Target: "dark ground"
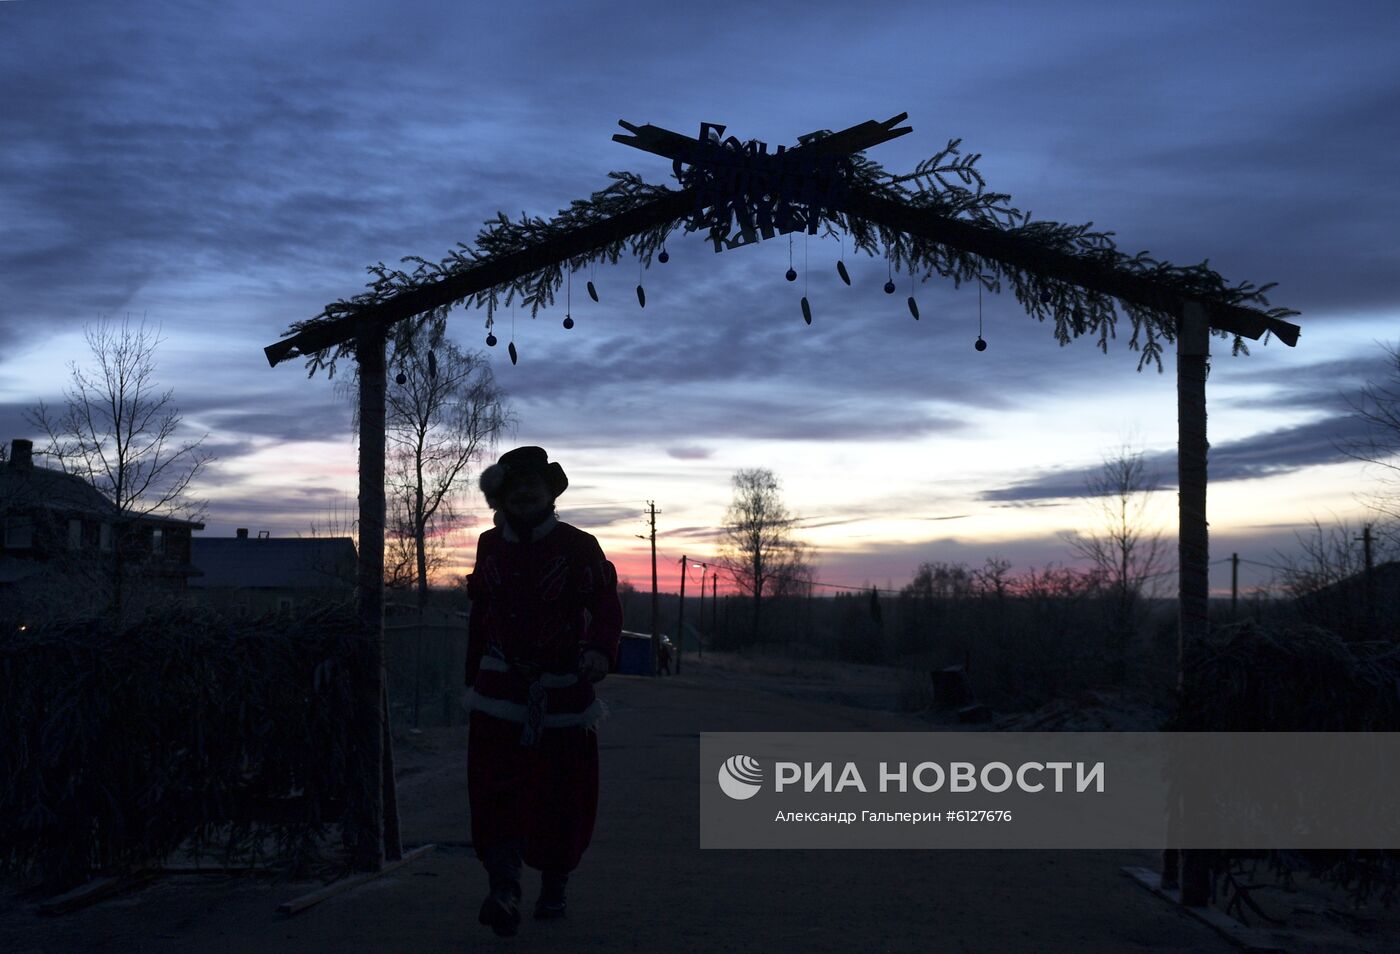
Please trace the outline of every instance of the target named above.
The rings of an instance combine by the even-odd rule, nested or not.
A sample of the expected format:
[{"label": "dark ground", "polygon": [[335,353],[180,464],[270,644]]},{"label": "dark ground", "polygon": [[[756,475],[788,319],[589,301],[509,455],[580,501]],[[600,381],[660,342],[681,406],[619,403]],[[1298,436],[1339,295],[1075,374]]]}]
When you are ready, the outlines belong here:
[{"label": "dark ground", "polygon": [[[1118,952],[1206,954],[1236,950],[1213,930],[1138,886],[1120,872],[1121,865],[1157,866],[1157,853],[1093,851],[701,851],[698,847],[697,734],[701,731],[918,731],[930,723],[891,712],[837,705],[816,694],[766,692],[762,675],[712,664],[689,662],[682,677],[659,680],[612,676],[600,686],[613,714],[601,727],[602,801],[594,843],[571,882],[569,918],[553,923],[529,919],[538,877],[526,872],[526,918],[516,939],[500,939],[475,922],[486,879],[470,848],[465,786],[465,728],[430,729],[397,744],[405,845],[437,843],[437,850],[399,869],[291,917],[274,913],[276,905],[318,887],[315,882],[272,886],[261,880],[204,875],[166,876],[143,889],[58,918],[40,917],[8,891],[0,901],[0,950],[9,954],[76,952],[434,952],[514,949],[536,951],[701,951]],[[1386,950],[1374,939],[1358,946],[1304,945],[1289,948],[1299,952]]]}]

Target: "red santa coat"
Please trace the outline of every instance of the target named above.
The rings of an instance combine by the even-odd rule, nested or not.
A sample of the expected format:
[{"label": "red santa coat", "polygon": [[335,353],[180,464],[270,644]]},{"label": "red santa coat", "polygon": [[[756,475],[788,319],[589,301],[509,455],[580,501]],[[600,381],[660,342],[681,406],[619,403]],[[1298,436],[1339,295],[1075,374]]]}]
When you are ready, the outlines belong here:
[{"label": "red santa coat", "polygon": [[463,704],[468,708],[514,722],[524,722],[531,674],[538,672],[547,697],[544,728],[593,725],[603,714],[591,683],[575,677],[583,649],[599,650],[614,666],[620,640],[622,618],[615,567],[606,558],[594,535],[551,517],[535,529],[531,539],[522,541],[504,521],[479,536],[475,566],[467,582],[471,605],[465,678],[469,689]]},{"label": "red santa coat", "polygon": [[[475,569],[468,579],[471,610],[466,668],[466,707],[472,710],[468,744],[468,782],[473,844],[484,859],[496,847],[520,841],[525,864],[542,870],[569,872],[578,864],[591,839],[596,818],[599,780],[597,738],[591,728],[604,713],[591,683],[578,677],[578,661],[584,648],[598,649],[614,665],[621,635],[621,611],[615,570],[592,535],[550,517],[523,541],[502,521],[479,537]],[[527,745],[523,731],[532,684],[538,697],[542,686],[545,706],[540,736]]]}]

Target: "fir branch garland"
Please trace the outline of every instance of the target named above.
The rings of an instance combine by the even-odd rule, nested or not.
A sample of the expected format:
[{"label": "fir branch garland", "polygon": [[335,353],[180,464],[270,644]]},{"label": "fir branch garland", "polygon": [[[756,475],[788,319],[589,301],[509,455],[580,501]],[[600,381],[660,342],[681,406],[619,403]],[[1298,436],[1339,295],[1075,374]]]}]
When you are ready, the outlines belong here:
[{"label": "fir branch garland", "polygon": [[[1073,257],[1119,274],[1145,280],[1182,297],[1261,309],[1270,318],[1286,318],[1299,312],[1270,306],[1266,294],[1274,284],[1256,287],[1248,281],[1232,286],[1205,262],[1184,267],[1157,260],[1144,251],[1130,256],[1116,249],[1112,232],[1094,230],[1092,222],[1078,226],[1040,220],[1012,206],[1008,194],[989,191],[976,164],[981,154],[961,154],[957,138],[906,175],[896,176],[860,152],[851,156],[850,189],[1027,242],[1048,254]],[[1150,361],[1161,371],[1163,343],[1175,341],[1176,315],[1116,298],[1034,270],[905,233],[846,212],[823,210],[820,220],[827,236],[848,232],[856,248],[873,257],[888,256],[896,269],[926,280],[936,273],[959,284],[974,281],[999,294],[1004,282],[1027,313],[1039,321],[1051,320],[1060,346],[1090,334],[1105,354],[1121,309],[1133,326],[1129,349],[1140,352],[1139,371]],[[400,260],[413,270],[373,264],[367,292],[328,304],[316,317],[291,325],[288,335],[334,320],[364,314],[395,299],[508,254],[515,254],[677,193],[628,172],[610,172],[612,183],[547,220],[522,213],[517,222],[500,213],[480,230],[473,245],[460,244],[438,263],[415,255]],[[497,286],[443,303],[391,327],[392,361],[422,346],[417,338],[426,333],[428,348],[438,347],[445,332],[447,314],[455,306],[485,307],[490,330],[496,308],[519,301],[533,316],[553,303],[568,270],[576,271],[596,261],[616,264],[625,251],[647,266],[672,231],[695,232],[701,224],[681,216],[534,271]],[[323,368],[333,377],[337,359],[353,355],[353,340],[307,356],[308,376]],[[1232,354],[1250,353],[1241,335],[1213,328],[1217,337],[1232,338]],[[816,140],[832,133],[825,129],[803,140]]]}]

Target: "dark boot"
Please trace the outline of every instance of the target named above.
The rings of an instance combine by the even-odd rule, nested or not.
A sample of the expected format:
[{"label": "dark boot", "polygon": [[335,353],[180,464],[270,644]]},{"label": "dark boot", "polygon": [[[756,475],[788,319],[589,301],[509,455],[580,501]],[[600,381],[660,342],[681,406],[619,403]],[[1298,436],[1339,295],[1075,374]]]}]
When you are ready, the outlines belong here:
[{"label": "dark boot", "polygon": [[552,919],[565,917],[566,911],[565,891],[568,878],[568,873],[546,871],[542,873],[540,894],[535,907],[534,916],[538,919]]},{"label": "dark boot", "polygon": [[520,883],[520,852],[518,844],[508,844],[477,853],[487,868],[490,887],[488,896],[483,900],[479,914],[479,923],[490,926],[498,936],[511,936],[517,933],[521,918],[519,904],[522,893]]}]

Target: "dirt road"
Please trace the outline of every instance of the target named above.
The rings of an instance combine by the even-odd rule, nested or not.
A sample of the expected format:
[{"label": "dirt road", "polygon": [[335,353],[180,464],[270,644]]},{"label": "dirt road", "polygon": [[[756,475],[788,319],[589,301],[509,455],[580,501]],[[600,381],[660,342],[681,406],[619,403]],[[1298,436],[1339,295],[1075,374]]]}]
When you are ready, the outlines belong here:
[{"label": "dirt road", "polygon": [[613,714],[602,726],[603,792],[595,843],[570,884],[570,917],[555,923],[529,919],[538,876],[527,871],[525,920],[516,939],[498,939],[474,920],[486,879],[468,844],[464,728],[429,730],[420,749],[400,746],[400,795],[406,844],[438,843],[426,858],[290,918],[275,914],[276,904],[314,888],[195,876],[168,877],[142,890],[59,918],[41,918],[9,898],[0,907],[0,951],[24,952],[409,952],[413,954],[510,948],[534,951],[745,951],[1074,952],[1227,952],[1235,949],[1210,929],[1147,893],[1118,871],[1123,864],[1155,864],[1151,852],[700,851],[698,847],[697,735],[702,731],[928,730],[928,724],[885,712],[856,709],[727,685],[723,674],[692,663],[682,677],[655,681],[613,676],[600,686]]}]

